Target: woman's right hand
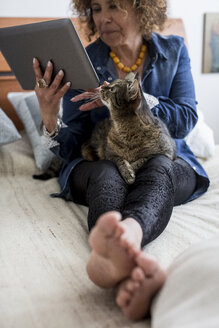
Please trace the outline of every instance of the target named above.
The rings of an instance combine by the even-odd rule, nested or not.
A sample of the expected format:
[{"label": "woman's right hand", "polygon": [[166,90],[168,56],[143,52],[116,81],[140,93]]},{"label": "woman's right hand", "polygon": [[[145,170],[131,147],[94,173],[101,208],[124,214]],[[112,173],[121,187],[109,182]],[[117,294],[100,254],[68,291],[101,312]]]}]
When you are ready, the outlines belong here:
[{"label": "woman's right hand", "polygon": [[[85,101],[89,100],[89,102],[87,102],[79,107],[80,110],[83,111],[89,111],[95,108],[104,106],[104,105],[101,100],[99,94],[102,86],[100,86],[94,89],[88,89],[84,92],[72,98],[70,101],[75,102],[82,101],[80,100],[85,100]],[[106,81],[104,81],[104,85],[107,85],[110,84]]]},{"label": "woman's right hand", "polygon": [[[33,68],[35,73],[36,79],[36,84],[35,91],[38,99],[43,123],[48,131],[51,132],[55,129],[60,108],[61,99],[70,87],[71,83],[69,82],[65,83],[64,86],[60,87],[61,82],[64,76],[64,73],[61,69],[55,77],[53,81],[51,81],[52,73],[53,69],[53,65],[51,61],[49,61],[45,70],[44,74],[42,74],[39,61],[35,57],[33,60]],[[46,87],[40,88],[37,83],[40,79],[44,79],[47,85]]]}]

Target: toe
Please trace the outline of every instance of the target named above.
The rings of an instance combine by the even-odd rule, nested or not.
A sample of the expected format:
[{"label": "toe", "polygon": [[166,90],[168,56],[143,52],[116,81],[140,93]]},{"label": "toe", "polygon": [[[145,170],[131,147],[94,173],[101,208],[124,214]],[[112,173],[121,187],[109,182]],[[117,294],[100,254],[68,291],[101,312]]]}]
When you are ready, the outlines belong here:
[{"label": "toe", "polygon": [[96,225],[100,228],[101,232],[108,236],[112,236],[111,235],[120,233],[120,235],[123,231],[123,229],[121,229],[117,228],[121,226],[118,225],[118,223],[121,219],[121,215],[119,212],[113,211],[109,211],[100,216],[100,217],[97,222]]},{"label": "toe", "polygon": [[125,233],[124,232],[121,236],[120,240],[120,244],[127,249],[128,254],[132,257],[137,257],[138,253],[139,255],[140,247],[137,247],[135,243],[130,241],[129,238],[130,240],[129,236]]},{"label": "toe", "polygon": [[116,302],[119,307],[123,308],[130,302],[131,296],[129,292],[127,290],[123,289],[124,290],[120,290],[116,298]]},{"label": "toe", "polygon": [[136,261],[138,265],[143,271],[145,276],[149,277],[153,275],[158,270],[159,266],[154,257],[150,255],[147,255],[142,252],[137,256]]},{"label": "toe", "polygon": [[100,216],[96,224],[91,231],[89,237],[89,243],[91,247],[92,248],[101,253],[101,249],[105,243],[105,242],[108,238],[112,237],[116,239],[123,233],[124,229],[119,223],[119,222],[121,218],[121,214],[120,213],[115,211],[110,211],[112,212],[107,212]]},{"label": "toe", "polygon": [[141,283],[143,280],[144,282],[145,277],[144,270],[143,272],[142,268],[139,267],[135,267],[132,272],[131,276],[134,281]]},{"label": "toe", "polygon": [[130,293],[134,293],[139,286],[140,286],[139,282],[133,281],[135,280],[129,280],[126,285],[126,291],[127,289]]},{"label": "toe", "polygon": [[91,231],[88,238],[89,245],[93,248],[94,247],[93,242],[95,245],[95,240],[98,240],[98,230],[95,226]]},{"label": "toe", "polygon": [[120,239],[120,238],[124,232],[124,228],[121,224],[117,224],[117,226],[115,228],[114,232],[114,236],[116,239]]}]

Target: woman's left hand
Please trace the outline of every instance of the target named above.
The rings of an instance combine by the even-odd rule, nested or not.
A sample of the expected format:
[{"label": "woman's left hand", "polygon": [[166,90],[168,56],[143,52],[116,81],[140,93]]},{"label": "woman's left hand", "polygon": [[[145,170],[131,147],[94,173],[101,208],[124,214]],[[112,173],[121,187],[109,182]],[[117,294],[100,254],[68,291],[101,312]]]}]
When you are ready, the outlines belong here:
[{"label": "woman's left hand", "polygon": [[[79,109],[82,111],[89,111],[95,108],[104,106],[104,105],[101,100],[99,95],[101,87],[100,85],[100,87],[93,89],[88,89],[83,93],[76,96],[71,99],[72,102],[77,102],[82,100],[86,100],[90,99],[90,101],[80,106]],[[105,85],[109,84],[109,83],[105,81],[104,84]]]}]

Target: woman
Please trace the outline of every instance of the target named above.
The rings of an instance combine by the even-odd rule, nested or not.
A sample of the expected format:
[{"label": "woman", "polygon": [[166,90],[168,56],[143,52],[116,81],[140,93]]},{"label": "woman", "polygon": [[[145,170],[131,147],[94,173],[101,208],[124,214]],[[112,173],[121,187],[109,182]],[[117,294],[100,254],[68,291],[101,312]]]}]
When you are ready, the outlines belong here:
[{"label": "woman", "polygon": [[[165,228],[169,221],[173,207],[196,198],[207,190],[209,182],[208,177],[188,147],[183,139],[192,129],[197,121],[195,93],[188,55],[182,38],[173,36],[165,37],[151,33],[155,26],[162,27],[166,17],[166,0],[128,0],[124,1],[90,0],[75,1],[72,2],[82,17],[86,19],[89,35],[98,34],[99,39],[87,47],[87,51],[100,79],[101,85],[117,78],[124,78],[130,69],[140,74],[142,81],[142,87],[153,114],[165,122],[172,136],[176,142],[178,158],[173,162],[164,156],[158,155],[142,166],[137,173],[135,182],[130,186],[125,183],[114,164],[109,161],[86,162],[80,156],[81,145],[89,136],[96,123],[109,115],[108,109],[98,100],[86,102],[97,89],[85,92],[78,90],[70,90],[69,82],[59,89],[63,74],[62,70],[51,82],[52,62],[48,63],[45,73],[41,72],[38,61],[34,58],[34,68],[37,82],[36,91],[40,105],[45,134],[48,138],[51,150],[64,161],[63,167],[60,175],[61,197],[89,207],[88,220],[89,229],[93,228],[89,239],[92,250],[90,259],[87,266],[88,275],[95,284],[106,288],[115,286],[121,282],[117,298],[117,303],[129,318],[138,319],[144,317],[150,307],[151,298],[164,282],[165,274],[156,262],[145,256],[139,249],[158,236]],[[148,287],[144,297],[136,291],[144,279]],[[58,116],[60,101],[63,96],[63,122]],[[148,275],[151,281],[148,286]],[[129,277],[128,281],[123,281]]]}]

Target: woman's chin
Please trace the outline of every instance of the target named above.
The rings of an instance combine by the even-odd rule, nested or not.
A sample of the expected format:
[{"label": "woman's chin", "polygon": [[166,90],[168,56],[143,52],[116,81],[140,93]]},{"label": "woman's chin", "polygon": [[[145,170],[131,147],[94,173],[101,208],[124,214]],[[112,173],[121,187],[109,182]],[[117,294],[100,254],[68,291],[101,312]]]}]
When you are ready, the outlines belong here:
[{"label": "woman's chin", "polygon": [[111,34],[104,34],[100,36],[101,40],[110,47],[116,47],[120,45],[121,45],[121,38],[118,37],[118,34],[114,33],[109,33]]}]

